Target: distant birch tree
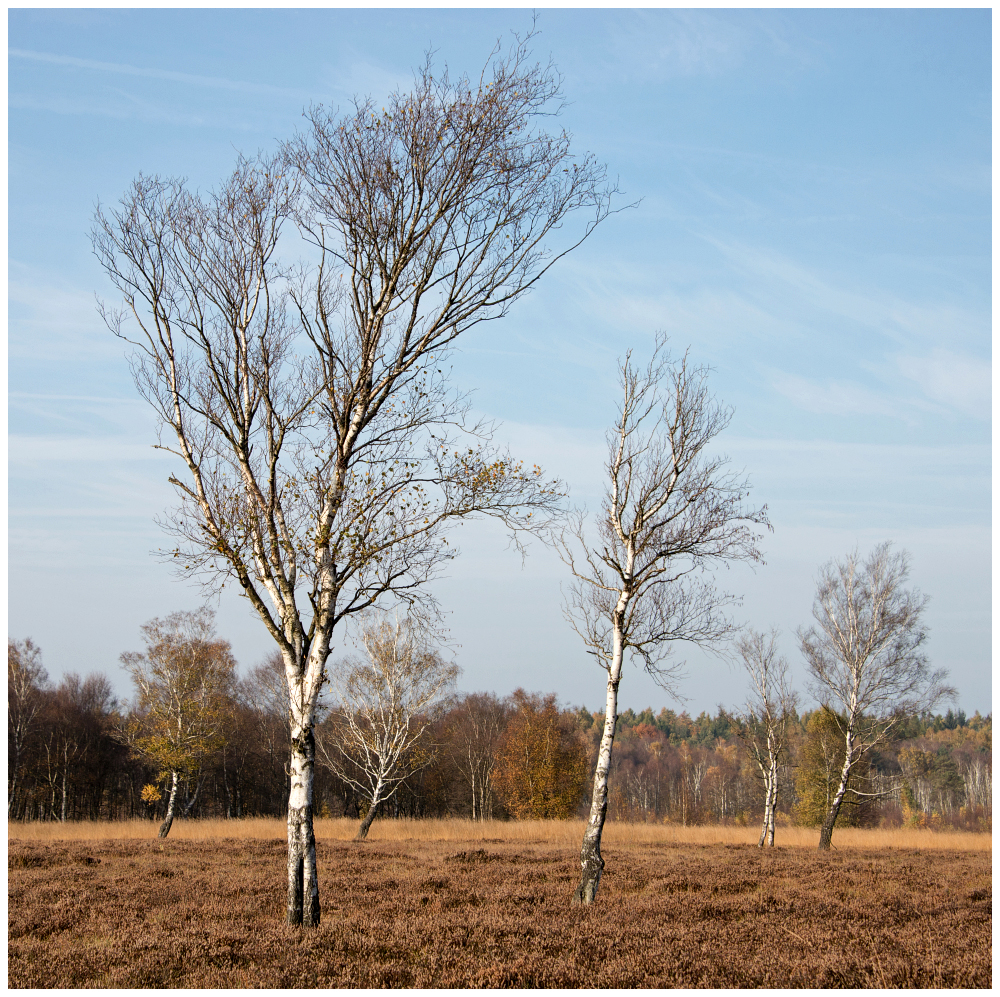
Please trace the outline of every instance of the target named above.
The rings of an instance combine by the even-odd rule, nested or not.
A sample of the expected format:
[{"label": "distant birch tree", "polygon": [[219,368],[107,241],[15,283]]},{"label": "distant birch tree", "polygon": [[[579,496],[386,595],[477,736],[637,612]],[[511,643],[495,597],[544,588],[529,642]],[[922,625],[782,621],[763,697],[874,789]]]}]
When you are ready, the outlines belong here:
[{"label": "distant birch tree", "polygon": [[364,841],[380,804],[389,799],[410,776],[435,758],[421,743],[433,717],[432,710],[450,692],[459,673],[459,666],[445,661],[428,643],[415,621],[408,619],[398,622],[384,620],[363,626],[360,634],[366,656],[362,659],[347,659],[336,668],[333,679],[335,705],[321,731],[318,740],[321,762],[368,801],[369,807],[355,838]]},{"label": "distant birch tree", "polygon": [[764,787],[764,813],[758,847],[774,846],[775,817],[778,789],[779,764],[787,743],[788,728],[797,700],[795,692],[791,689],[788,662],[777,650],[778,631],[774,630],[767,634],[751,630],[740,636],[735,647],[750,683],[750,692],[744,707],[732,713],[719,713],[727,716],[761,774]]},{"label": "distant birch tree", "polygon": [[813,611],[816,624],[798,632],[801,649],[812,678],[814,694],[838,724],[845,749],[836,790],[820,830],[819,851],[829,850],[834,826],[847,792],[858,798],[870,795],[850,785],[851,770],[874,748],[887,740],[901,723],[955,696],[955,689],[944,685],[946,670],[932,671],[923,649],[928,630],[921,617],[928,601],[918,590],[904,588],[909,572],[909,555],[904,551],[894,553],[890,542],[878,544],[863,561],[856,549],[840,561],[831,560],[821,568]]},{"label": "distant birch tree", "polygon": [[673,644],[682,641],[710,647],[728,638],[734,629],[723,609],[737,600],[718,590],[704,572],[711,566],[734,561],[761,562],[756,526],[769,527],[765,509],[748,508],[749,482],[727,471],[727,458],[712,455],[707,448],[729,423],[732,413],[715,402],[706,388],[707,368],[689,366],[687,354],[674,361],[667,352],[666,337],[658,334],[653,356],[646,369],[636,367],[629,352],[619,367],[622,396],[617,422],[608,433],[607,490],[592,544],[580,515],[570,536],[564,535],[560,550],[574,577],[565,614],[607,674],[606,713],[594,778],[591,808],[581,853],[582,877],[573,897],[577,904],[594,901],[604,864],[599,847],[607,810],[608,777],[617,716],[618,691],[626,652],[643,663],[647,672],[669,689],[679,666],[666,662]]},{"label": "distant birch tree", "polygon": [[195,794],[189,796],[183,813],[186,817],[197,800],[200,787],[199,777],[202,760],[222,746],[226,721],[226,707],[235,682],[235,663],[229,643],[214,637],[214,612],[205,606],[196,612],[179,612],[147,622],[141,629],[146,647],[145,652],[127,652],[121,655],[122,663],[133,679],[137,693],[137,714],[128,722],[124,734],[130,746],[160,767],[160,777],[171,779],[165,818],[159,830],[159,838],[167,837],[175,816],[180,778],[196,779]]},{"label": "distant birch tree", "polygon": [[[177,537],[176,562],[214,587],[235,579],[281,651],[288,686],[291,733],[287,921],[313,927],[321,918],[312,821],[316,706],[335,627],[353,614],[386,602],[433,610],[425,585],[452,554],[444,530],[455,519],[485,513],[513,531],[543,527],[560,502],[558,485],[491,444],[489,425],[467,423],[467,405],[447,388],[445,360],[456,338],[480,322],[497,320],[608,214],[611,191],[599,163],[572,155],[569,135],[544,130],[561,105],[560,81],[553,68],[530,62],[529,38],[517,39],[505,57],[496,51],[478,79],[434,74],[429,60],[416,75],[412,92],[394,92],[383,106],[361,99],[344,115],[317,106],[308,110],[308,130],[275,157],[241,158],[231,177],[208,195],[193,194],[182,181],[139,176],[116,210],[97,212],[94,251],[125,300],[125,311],[103,310],[111,329],[137,346],[133,361],[137,386],[157,412],[183,469],[171,477],[182,504],[164,525]],[[318,260],[314,267],[289,265],[277,249],[291,246],[290,221]],[[587,218],[574,236],[564,226],[578,210]],[[548,248],[550,236],[563,240],[558,252]]]},{"label": "distant birch tree", "polygon": [[48,675],[43,666],[41,649],[29,637],[23,641],[8,640],[8,816],[13,813],[24,765],[26,750],[38,724],[38,717],[43,705],[43,690],[48,682]]}]

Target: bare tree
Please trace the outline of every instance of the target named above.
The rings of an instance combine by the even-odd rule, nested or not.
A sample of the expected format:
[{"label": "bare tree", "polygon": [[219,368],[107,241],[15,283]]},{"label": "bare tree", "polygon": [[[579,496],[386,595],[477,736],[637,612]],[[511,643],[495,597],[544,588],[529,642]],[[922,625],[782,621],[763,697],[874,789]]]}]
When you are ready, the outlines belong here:
[{"label": "bare tree", "polygon": [[750,683],[750,692],[744,707],[730,714],[719,711],[729,719],[761,774],[765,792],[764,814],[758,846],[774,846],[775,814],[778,791],[779,764],[787,743],[788,724],[796,707],[797,696],[790,686],[788,661],[777,650],[778,630],[766,634],[751,630],[739,637],[736,648]]},{"label": "bare tree", "polygon": [[470,792],[472,820],[489,820],[493,818],[494,792],[494,778],[497,762],[497,755],[513,708],[510,702],[499,700],[495,694],[479,694],[467,695],[452,713],[449,734],[452,757]]},{"label": "bare tree", "polygon": [[844,738],[845,752],[839,783],[820,831],[819,850],[829,850],[833,829],[846,793],[859,797],[869,795],[848,785],[851,771],[865,755],[888,738],[901,722],[955,696],[955,690],[944,685],[945,670],[932,672],[922,648],[928,632],[921,618],[928,599],[915,590],[903,588],[909,574],[909,557],[905,551],[894,553],[889,542],[878,544],[863,562],[856,549],[842,561],[832,560],[821,568],[813,611],[816,625],[798,631],[801,648],[811,675],[817,700],[833,714]]},{"label": "bare tree", "polygon": [[765,508],[756,511],[745,506],[749,483],[726,471],[727,458],[711,456],[706,448],[728,424],[732,414],[713,400],[706,387],[707,368],[689,366],[687,355],[674,362],[669,356],[664,335],[658,335],[652,360],[644,370],[633,365],[630,352],[619,366],[622,399],[615,427],[608,432],[607,491],[597,525],[597,543],[591,547],[580,515],[573,531],[575,544],[565,535],[559,548],[574,577],[565,614],[607,674],[606,713],[595,773],[591,809],[581,854],[582,875],[573,902],[593,902],[604,864],[599,847],[607,809],[608,775],[617,717],[617,697],[626,652],[641,661],[649,674],[669,689],[680,667],[667,661],[673,642],[684,641],[704,646],[715,646],[734,630],[723,610],[735,597],[718,591],[704,572],[711,565],[733,561],[761,561],[755,526],[769,526]]},{"label": "bare tree", "polygon": [[[519,39],[506,56],[494,55],[478,80],[433,75],[429,61],[416,76],[413,92],[392,94],[383,110],[364,100],[343,116],[313,107],[308,131],[274,158],[241,159],[231,178],[207,197],[193,194],[181,182],[139,177],[117,211],[97,211],[94,250],[125,299],[125,312],[104,311],[112,330],[126,337],[125,317],[138,326],[134,364],[137,385],[159,414],[185,470],[171,478],[182,504],[164,525],[177,536],[176,562],[214,586],[235,578],[281,651],[289,693],[291,747],[288,822],[288,922],[315,926],[321,917],[312,825],[315,711],[336,624],[387,599],[429,612],[434,604],[424,585],[452,553],[443,533],[450,521],[479,513],[499,518],[512,532],[543,527],[559,502],[558,485],[491,445],[489,425],[466,425],[467,405],[447,389],[444,361],[455,338],[479,322],[500,318],[551,266],[608,215],[610,190],[593,158],[574,159],[568,135],[545,132],[539,120],[559,108],[560,82],[552,68],[530,63],[527,39]],[[317,267],[291,268],[278,261],[284,223],[292,217],[320,257]],[[546,247],[578,208],[590,219],[558,254]]]},{"label": "bare tree", "polygon": [[136,685],[138,711],[123,732],[130,745],[161,767],[161,778],[169,775],[171,782],[166,815],[158,833],[160,838],[166,837],[174,819],[180,777],[196,778],[195,794],[188,796],[185,817],[194,806],[201,786],[198,778],[203,759],[223,745],[227,700],[235,680],[235,662],[228,643],[214,636],[214,612],[206,606],[195,612],[176,612],[163,619],[152,619],[141,628],[146,646],[145,652],[125,652],[120,659]]},{"label": "bare tree", "polygon": [[240,681],[238,693],[240,699],[262,722],[266,719],[276,718],[284,725],[286,732],[290,732],[290,713],[288,701],[288,689],[285,673],[284,663],[279,652],[274,650],[261,664],[254,667],[246,678]]},{"label": "bare tree", "polygon": [[318,743],[322,763],[369,801],[369,809],[358,830],[356,840],[365,840],[379,804],[390,798],[404,781],[435,758],[432,752],[418,749],[432,718],[431,710],[449,693],[460,671],[457,665],[444,661],[439,653],[430,647],[415,620],[407,619],[399,623],[386,620],[365,624],[360,632],[367,658],[345,660],[335,674],[337,706],[320,732]]},{"label": "bare tree", "polygon": [[42,664],[41,649],[28,638],[23,641],[8,640],[8,810],[9,816],[13,811],[22,770],[25,750],[36,726],[36,720],[42,707],[42,691],[48,682],[48,675]]}]

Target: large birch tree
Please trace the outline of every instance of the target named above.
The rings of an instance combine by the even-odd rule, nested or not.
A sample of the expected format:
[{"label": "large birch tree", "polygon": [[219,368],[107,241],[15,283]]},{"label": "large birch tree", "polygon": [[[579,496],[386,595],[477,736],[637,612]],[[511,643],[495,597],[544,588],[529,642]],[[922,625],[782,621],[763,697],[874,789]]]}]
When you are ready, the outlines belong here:
[{"label": "large birch tree", "polygon": [[886,741],[903,722],[955,696],[955,690],[945,685],[946,670],[932,671],[924,649],[928,631],[922,617],[928,598],[904,585],[909,577],[909,555],[904,551],[894,552],[890,542],[883,542],[863,560],[856,548],[841,561],[833,560],[821,567],[813,609],[815,624],[798,632],[801,648],[812,680],[814,693],[839,729],[845,751],[836,789],[820,829],[819,851],[830,849],[833,830],[847,793],[857,800],[882,794],[867,793],[851,785],[851,774],[876,746]]},{"label": "large birch tree", "polygon": [[[457,337],[478,323],[498,319],[565,253],[581,242],[608,213],[611,192],[599,163],[572,155],[569,135],[544,128],[560,105],[560,81],[554,69],[531,62],[527,39],[517,39],[506,55],[494,54],[477,80],[433,73],[429,60],[417,74],[412,91],[392,93],[384,106],[362,99],[343,115],[318,106],[307,112],[308,129],[277,156],[240,159],[231,177],[209,195],[194,194],[180,181],[140,176],[117,208],[96,213],[94,251],[124,298],[124,309],[104,308],[111,329],[133,342],[136,384],[158,413],[164,430],[161,445],[179,457],[180,469],[171,477],[181,505],[163,524],[177,537],[176,562],[214,587],[235,579],[282,654],[289,694],[288,923],[316,925],[320,916],[312,817],[316,706],[335,629],[346,617],[386,601],[433,608],[425,585],[450,555],[444,528],[457,518],[486,513],[513,532],[543,527],[559,501],[558,486],[492,445],[489,426],[467,422],[468,405],[447,386],[445,360]],[[307,241],[313,264],[288,264],[295,234]],[[585,220],[574,236],[563,227],[578,210]]]},{"label": "large birch tree", "polygon": [[609,771],[616,726],[618,693],[627,653],[666,688],[671,689],[681,667],[669,655],[676,641],[712,647],[729,637],[734,628],[724,611],[736,598],[717,589],[705,569],[733,561],[761,562],[756,527],[769,527],[765,509],[748,508],[749,482],[727,470],[727,458],[711,454],[710,446],[731,420],[731,412],[713,400],[706,385],[708,369],[689,365],[688,355],[671,360],[664,335],[658,335],[652,359],[645,368],[637,367],[629,352],[619,366],[621,400],[615,425],[607,434],[606,492],[592,541],[582,514],[559,548],[574,577],[566,604],[567,617],[607,675],[605,720],[595,769],[590,812],[581,850],[581,878],[573,902],[590,904],[596,896],[604,864],[600,847],[607,809]]}]

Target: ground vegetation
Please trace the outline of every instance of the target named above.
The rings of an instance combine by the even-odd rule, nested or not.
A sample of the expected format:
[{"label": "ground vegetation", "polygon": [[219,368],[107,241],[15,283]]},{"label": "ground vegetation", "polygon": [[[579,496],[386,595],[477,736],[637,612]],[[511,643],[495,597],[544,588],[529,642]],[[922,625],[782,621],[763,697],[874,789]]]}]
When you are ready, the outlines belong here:
[{"label": "ground vegetation", "polygon": [[8,859],[8,984],[13,988],[97,987],[108,988],[601,987],[819,988],[986,987],[991,986],[991,851],[934,850],[933,841],[947,836],[910,831],[932,840],[923,848],[841,847],[818,858],[810,847],[757,850],[750,830],[743,845],[619,841],[605,869],[601,904],[568,907],[566,897],[576,879],[580,822],[557,844],[546,836],[565,822],[517,822],[500,826],[531,831],[529,835],[507,840],[491,827],[487,839],[469,832],[484,825],[465,822],[462,834],[357,843],[319,838],[317,857],[326,883],[322,924],[311,933],[293,932],[275,918],[285,904],[279,876],[286,860],[278,821],[269,839],[11,841]]}]

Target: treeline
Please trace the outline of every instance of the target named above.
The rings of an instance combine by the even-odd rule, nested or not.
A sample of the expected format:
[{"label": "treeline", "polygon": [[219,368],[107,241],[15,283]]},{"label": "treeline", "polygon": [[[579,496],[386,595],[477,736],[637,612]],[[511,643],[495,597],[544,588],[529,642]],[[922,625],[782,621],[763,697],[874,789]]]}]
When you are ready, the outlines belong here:
[{"label": "treeline", "polygon": [[[505,698],[479,693],[453,698],[437,708],[402,762],[409,773],[393,796],[381,802],[375,817],[561,818],[583,816],[604,717],[584,709],[559,709],[555,696],[518,692]],[[8,644],[8,814],[16,820],[163,818],[172,775],[135,750],[134,732],[143,718],[116,698],[105,675],[67,676],[56,685],[48,681],[38,648],[28,641]],[[624,821],[753,824],[761,819],[763,792],[757,767],[751,762],[730,716],[647,710],[619,714],[609,789],[609,819]],[[949,712],[915,717],[855,776],[877,795],[841,814],[840,824],[991,829],[991,717]],[[290,740],[282,668],[272,660],[225,688],[221,730],[199,761],[181,773],[176,815],[191,817],[283,816],[287,807]],[[780,773],[777,805],[778,823],[819,824],[835,789],[844,750],[832,714],[819,710],[794,715]],[[320,816],[364,818],[370,806],[353,781],[323,762],[338,729],[336,713],[327,711],[317,729],[316,807]]]},{"label": "treeline", "polygon": [[[619,715],[609,790],[609,817],[619,820],[664,820],[685,823],[759,823],[763,793],[759,770],[745,751],[731,718],[722,709],[715,717],[703,712],[695,718],[665,708],[655,715],[648,709],[637,714],[629,709]],[[942,715],[923,714],[900,725],[898,736],[870,757],[855,777],[858,788],[877,795],[860,805],[849,804],[837,823],[842,826],[949,826],[971,830],[991,830],[991,718],[950,710]],[[843,739],[835,717],[826,710],[792,713],[787,748],[779,770],[777,809],[779,823],[819,826],[828,809],[843,762]],[[592,752],[599,739],[604,715],[578,710],[580,727],[587,732]]]}]

